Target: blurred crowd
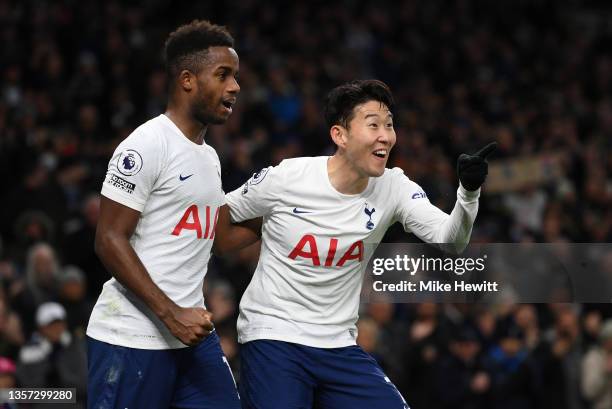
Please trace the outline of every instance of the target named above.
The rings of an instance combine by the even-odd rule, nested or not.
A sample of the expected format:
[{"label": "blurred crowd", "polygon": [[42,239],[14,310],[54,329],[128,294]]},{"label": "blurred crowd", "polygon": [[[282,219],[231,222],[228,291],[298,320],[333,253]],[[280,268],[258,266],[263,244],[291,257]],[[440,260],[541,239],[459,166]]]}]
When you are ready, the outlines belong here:
[{"label": "blurred crowd", "polygon": [[[594,1],[519,0],[515,1],[341,1],[331,4],[322,1],[262,2],[251,0],[181,4],[163,0],[136,1],[0,0],[0,180],[4,180],[0,221],[0,386],[75,386],[83,403],[86,365],[84,333],[93,303],[109,275],[92,251],[99,208],[99,192],[111,152],[136,126],[165,110],[166,81],[161,52],[167,34],[180,24],[202,17],[228,26],[235,38],[240,60],[241,96],[227,125],[210,127],[206,140],[220,153],[225,191],[239,187],[253,172],[288,157],[334,153],[322,115],[322,97],[334,86],[356,78],[377,78],[389,83],[396,100],[395,123],[398,140],[388,165],[401,167],[409,177],[422,185],[432,202],[448,212],[454,204],[457,181],[454,169],[458,153],[471,152],[490,140],[498,140],[497,160],[549,154],[561,154],[562,173],[555,181],[484,196],[472,238],[478,242],[610,242],[612,237],[612,41],[612,9]],[[610,305],[532,304],[494,306],[442,304],[391,304],[382,302],[363,304],[359,328],[359,344],[376,357],[413,408],[524,408],[612,409],[612,320]],[[213,312],[224,350],[239,378],[239,347],[234,329],[238,302],[254,271],[258,250],[255,245],[229,260],[212,259],[206,286],[207,305]],[[398,228],[393,228],[385,241],[416,241]]]}]

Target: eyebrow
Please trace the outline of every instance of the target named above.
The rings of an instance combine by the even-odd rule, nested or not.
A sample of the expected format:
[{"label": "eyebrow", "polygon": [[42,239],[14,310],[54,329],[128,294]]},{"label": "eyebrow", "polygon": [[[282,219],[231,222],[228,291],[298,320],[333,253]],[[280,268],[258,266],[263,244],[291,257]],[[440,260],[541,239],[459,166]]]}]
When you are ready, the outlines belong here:
[{"label": "eyebrow", "polygon": [[[379,117],[379,114],[376,114],[372,113],[370,114],[366,114],[364,118],[365,119],[369,118],[370,117]],[[389,111],[387,117],[393,118],[393,114],[390,112]]]}]

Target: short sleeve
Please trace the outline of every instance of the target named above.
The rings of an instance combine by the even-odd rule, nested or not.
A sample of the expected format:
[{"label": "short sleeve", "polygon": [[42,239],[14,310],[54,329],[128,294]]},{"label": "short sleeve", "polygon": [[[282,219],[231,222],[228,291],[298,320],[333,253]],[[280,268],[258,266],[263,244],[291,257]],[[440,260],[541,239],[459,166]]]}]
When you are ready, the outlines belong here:
[{"label": "short sleeve", "polygon": [[226,195],[226,203],[229,207],[232,221],[238,222],[264,216],[270,213],[277,202],[283,186],[282,174],[283,170],[282,164],[275,167],[267,167],[254,174],[243,186],[227,194]]},{"label": "short sleeve", "polygon": [[142,212],[161,170],[164,154],[164,147],[159,136],[153,133],[137,130],[119,144],[109,162],[105,179],[102,187],[101,194],[110,199],[140,212]]}]

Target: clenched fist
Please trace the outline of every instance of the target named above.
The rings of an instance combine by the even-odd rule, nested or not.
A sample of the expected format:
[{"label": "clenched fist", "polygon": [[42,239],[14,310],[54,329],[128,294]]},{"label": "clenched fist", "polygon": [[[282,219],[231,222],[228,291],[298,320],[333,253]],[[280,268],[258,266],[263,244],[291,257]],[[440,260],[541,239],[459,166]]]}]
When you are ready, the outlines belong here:
[{"label": "clenched fist", "polygon": [[214,328],[212,321],[212,313],[209,312],[202,308],[183,308],[177,306],[168,317],[164,319],[164,323],[173,335],[186,345],[193,346],[198,344],[208,336]]}]

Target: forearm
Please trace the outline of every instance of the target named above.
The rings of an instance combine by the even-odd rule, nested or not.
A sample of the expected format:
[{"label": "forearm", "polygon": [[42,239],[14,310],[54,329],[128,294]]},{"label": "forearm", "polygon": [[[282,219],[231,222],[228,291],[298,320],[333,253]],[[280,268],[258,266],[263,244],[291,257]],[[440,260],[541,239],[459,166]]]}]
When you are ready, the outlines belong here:
[{"label": "forearm", "polygon": [[479,204],[478,200],[480,193],[480,189],[473,191],[467,191],[460,185],[457,191],[457,199],[454,208],[450,214],[439,227],[437,234],[436,242],[442,244],[450,244],[453,248],[454,252],[459,253],[465,249],[470,239],[473,226],[478,210]]},{"label": "forearm", "polygon": [[230,253],[237,251],[250,245],[256,242],[260,239],[261,225],[261,218],[246,221],[236,224],[232,223],[228,206],[224,205],[220,211],[215,234],[215,238],[213,246],[213,253],[218,256],[224,256]]},{"label": "forearm", "polygon": [[128,239],[118,234],[105,233],[96,235],[95,248],[97,254],[107,269],[119,283],[129,290],[147,305],[154,313],[158,317],[163,321],[177,305],[154,283],[146,269],[130,244]]},{"label": "forearm", "polygon": [[427,201],[412,208],[404,227],[411,231],[423,241],[436,245],[445,251],[453,253],[461,253],[468,244],[471,234],[472,228],[478,209],[479,189],[473,192],[466,191],[461,185],[457,192],[457,199],[454,208],[449,215]]}]

